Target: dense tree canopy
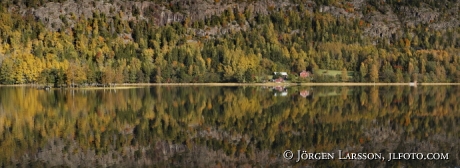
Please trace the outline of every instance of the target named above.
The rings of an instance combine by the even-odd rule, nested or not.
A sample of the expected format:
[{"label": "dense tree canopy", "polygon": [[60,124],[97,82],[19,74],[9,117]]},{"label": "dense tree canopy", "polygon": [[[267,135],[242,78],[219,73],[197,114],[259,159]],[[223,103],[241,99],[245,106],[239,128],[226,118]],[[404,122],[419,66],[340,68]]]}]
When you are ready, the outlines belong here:
[{"label": "dense tree canopy", "polygon": [[[364,20],[333,16],[327,13],[312,12],[300,7],[293,10],[272,10],[269,15],[254,14],[249,11],[241,12],[229,9],[220,16],[213,16],[205,20],[190,21],[186,19],[183,23],[174,23],[163,26],[155,26],[151,20],[122,20],[122,12],[113,18],[97,12],[87,19],[74,17],[75,25],[66,24],[57,31],[49,30],[39,21],[29,14],[20,14],[7,11],[8,2],[4,2],[0,11],[0,83],[5,84],[43,83],[53,84],[58,86],[100,83],[105,84],[151,82],[161,83],[172,82],[262,82],[275,71],[285,71],[295,76],[303,69],[322,69],[354,72],[347,81],[368,82],[406,82],[416,80],[423,82],[460,82],[459,48],[460,44],[459,28],[452,28],[444,30],[435,30],[426,25],[419,25],[415,27],[408,27],[399,39],[375,38],[365,36],[363,31],[369,24]],[[313,72],[316,77],[314,82],[336,82],[343,81],[341,75],[326,77],[321,74]],[[198,29],[207,32],[212,29],[225,30],[225,34],[198,34]],[[229,26],[246,27],[246,30],[228,29]]]}]

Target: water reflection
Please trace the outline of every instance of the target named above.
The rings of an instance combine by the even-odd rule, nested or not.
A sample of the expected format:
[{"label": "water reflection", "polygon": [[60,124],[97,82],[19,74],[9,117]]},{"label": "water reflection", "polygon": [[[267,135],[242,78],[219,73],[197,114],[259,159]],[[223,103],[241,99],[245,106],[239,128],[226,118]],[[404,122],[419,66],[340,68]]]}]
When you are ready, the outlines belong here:
[{"label": "water reflection", "polygon": [[[459,103],[457,99],[460,95],[460,88],[451,86],[421,87],[398,86],[378,87],[300,87],[278,88],[247,87],[163,86],[155,87],[120,89],[53,90],[49,91],[23,87],[0,87],[0,161],[2,166],[88,166],[140,166],[145,165],[203,167],[234,167],[243,165],[284,167],[288,165],[299,166],[332,167],[390,167],[409,166],[448,167],[459,166]],[[393,152],[438,152],[449,153],[449,160],[396,160],[392,161],[348,160],[333,159],[329,160],[287,160],[283,158],[283,152],[288,149],[293,151],[324,152],[336,152],[340,150],[350,153],[366,152],[381,153],[385,156]]]}]

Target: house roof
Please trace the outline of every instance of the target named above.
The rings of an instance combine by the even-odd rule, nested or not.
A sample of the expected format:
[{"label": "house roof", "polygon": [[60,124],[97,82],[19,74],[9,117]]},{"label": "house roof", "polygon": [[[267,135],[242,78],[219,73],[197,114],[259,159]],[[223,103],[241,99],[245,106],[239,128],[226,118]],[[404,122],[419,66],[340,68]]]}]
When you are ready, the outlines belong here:
[{"label": "house roof", "polygon": [[276,75],[279,73],[279,75],[287,76],[288,75],[287,72],[275,72],[273,73]]}]

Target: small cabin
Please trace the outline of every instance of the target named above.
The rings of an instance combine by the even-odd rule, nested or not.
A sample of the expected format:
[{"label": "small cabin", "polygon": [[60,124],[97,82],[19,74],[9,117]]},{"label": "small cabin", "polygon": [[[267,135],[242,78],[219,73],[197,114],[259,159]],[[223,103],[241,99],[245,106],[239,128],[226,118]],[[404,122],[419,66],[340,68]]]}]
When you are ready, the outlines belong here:
[{"label": "small cabin", "polygon": [[274,76],[279,76],[285,79],[285,81],[288,77],[288,76],[287,72],[274,72]]},{"label": "small cabin", "polygon": [[417,81],[413,81],[415,82],[410,82],[409,85],[413,87],[417,87]]},{"label": "small cabin", "polygon": [[279,83],[284,82],[284,78],[280,77],[279,78],[274,80],[275,83]]},{"label": "small cabin", "polygon": [[304,71],[300,72],[299,76],[302,78],[306,78],[311,76],[309,75],[312,74],[308,71],[302,70]]}]

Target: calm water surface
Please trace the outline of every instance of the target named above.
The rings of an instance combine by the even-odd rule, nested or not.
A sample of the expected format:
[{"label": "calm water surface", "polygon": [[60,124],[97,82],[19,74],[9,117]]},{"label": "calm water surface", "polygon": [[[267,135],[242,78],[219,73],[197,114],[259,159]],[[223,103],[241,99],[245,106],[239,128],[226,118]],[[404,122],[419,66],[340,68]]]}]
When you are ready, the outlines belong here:
[{"label": "calm water surface", "polygon": [[[35,167],[64,166],[69,167],[93,167],[97,166],[132,167],[146,166],[157,167],[284,167],[289,166],[302,167],[460,167],[459,156],[460,120],[460,87],[455,86],[411,87],[407,86],[361,87],[217,87],[191,86],[160,86],[125,89],[104,89],[54,90],[46,91],[28,87],[0,87],[0,167],[28,166]],[[448,160],[423,160],[430,153],[441,153],[433,156],[439,158],[447,154]],[[397,153],[416,153],[411,155],[398,155]],[[376,159],[360,159],[359,155]],[[388,161],[393,152],[393,160]]]}]

